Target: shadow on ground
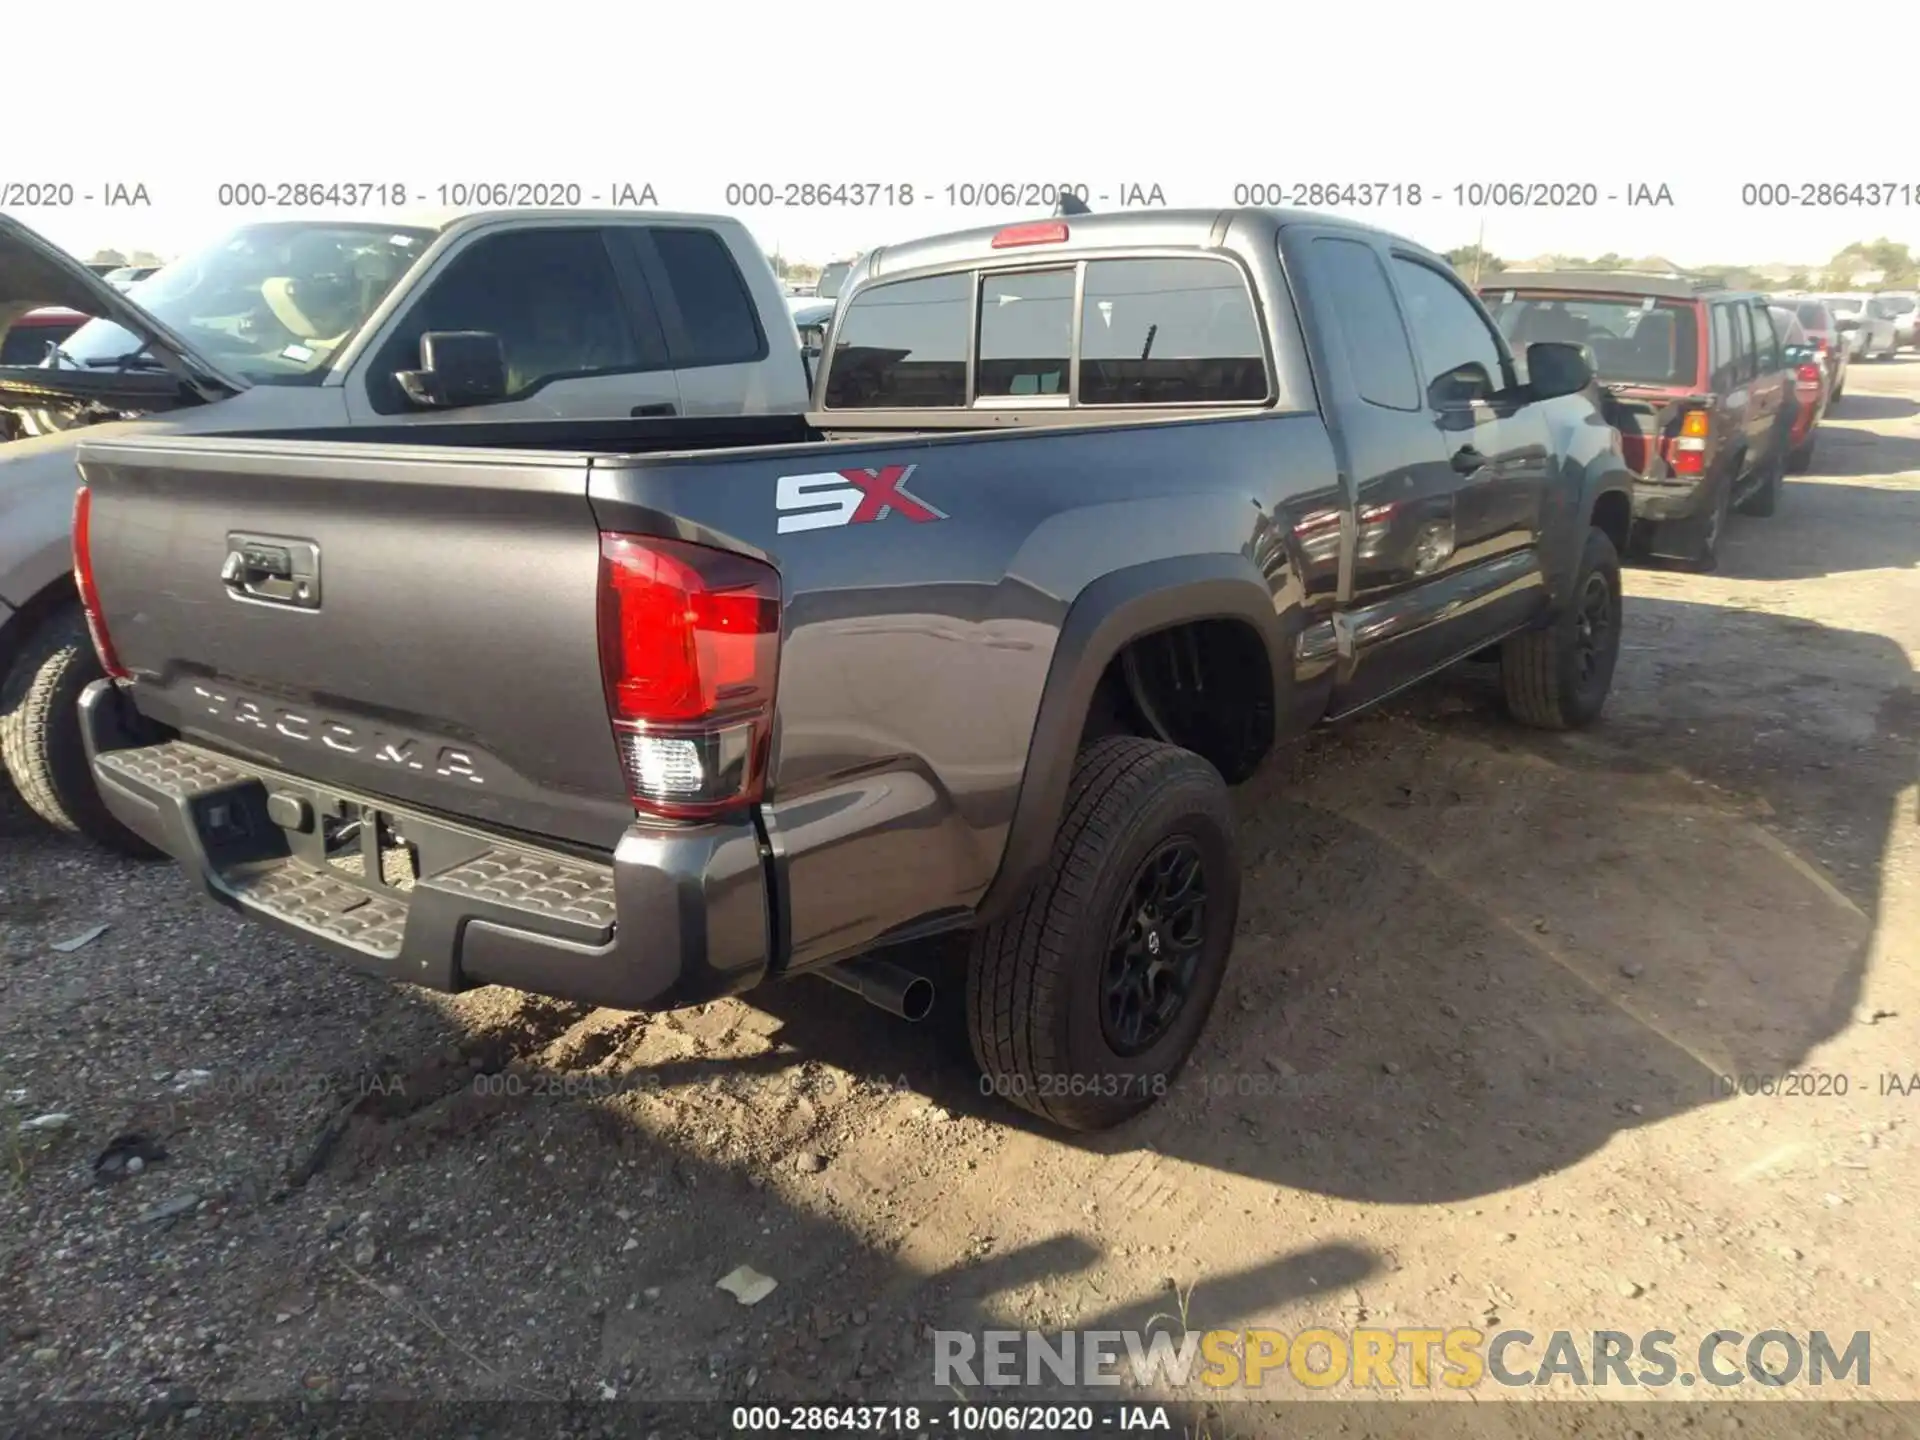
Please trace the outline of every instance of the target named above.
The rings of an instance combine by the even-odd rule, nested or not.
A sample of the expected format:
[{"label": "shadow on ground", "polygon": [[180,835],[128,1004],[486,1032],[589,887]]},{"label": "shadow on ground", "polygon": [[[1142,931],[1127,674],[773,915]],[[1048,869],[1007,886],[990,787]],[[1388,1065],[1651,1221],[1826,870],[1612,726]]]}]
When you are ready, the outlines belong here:
[{"label": "shadow on ground", "polygon": [[[1913,783],[1920,710],[1906,656],[1890,640],[1766,614],[1636,599],[1628,641],[1644,658],[1645,707],[1589,735],[1561,738],[1518,732],[1498,718],[1491,693],[1469,680],[1429,686],[1390,714],[1345,727],[1241,791],[1244,904],[1235,964],[1201,1052],[1171,1099],[1115,1133],[1072,1141],[1109,1154],[1141,1146],[1218,1170],[1362,1201],[1414,1205],[1488,1194],[1549,1175],[1591,1155],[1617,1134],[1717,1100],[1716,1077],[1788,1071],[1846,1025],[1857,1001],[1878,902],[1879,860],[1901,788]],[[980,1093],[960,1035],[961,956],[951,947],[914,958],[942,981],[942,1012],[920,1030],[850,1010],[830,988],[807,979],[756,994],[751,1002],[779,1019],[782,1041],[860,1073],[903,1078],[949,1107],[1024,1124]],[[1844,814],[1854,849],[1822,857],[1843,885],[1765,826],[1762,788],[1774,801]],[[1716,628],[1719,660],[1704,665],[1693,646],[1664,674],[1660,638],[1677,641],[1702,625]],[[1805,780],[1777,786],[1775,767],[1804,770]]]}]

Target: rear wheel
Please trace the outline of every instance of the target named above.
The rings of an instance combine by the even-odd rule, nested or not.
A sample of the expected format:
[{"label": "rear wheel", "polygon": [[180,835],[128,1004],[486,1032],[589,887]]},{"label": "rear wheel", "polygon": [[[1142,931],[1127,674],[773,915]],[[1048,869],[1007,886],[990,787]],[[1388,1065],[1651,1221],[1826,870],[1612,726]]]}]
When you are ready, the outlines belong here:
[{"label": "rear wheel", "polygon": [[1623,615],[1619,558],[1608,536],[1596,527],[1588,532],[1578,575],[1568,602],[1548,627],[1511,636],[1502,646],[1501,681],[1507,710],[1512,717],[1535,728],[1565,730],[1585,727],[1599,716],[1608,696],[1619,652]]},{"label": "rear wheel", "polygon": [[160,854],[108,812],[95,783],[81,736],[78,703],[83,690],[103,674],[80,607],[70,602],[49,613],[29,639],[0,690],[0,754],[24,803],[48,824],[127,855],[150,859]]},{"label": "rear wheel", "polygon": [[1702,574],[1717,570],[1721,547],[1730,517],[1732,484],[1730,479],[1718,487],[1706,523],[1690,558],[1691,567]]},{"label": "rear wheel", "polygon": [[1768,517],[1774,515],[1777,509],[1789,456],[1778,455],[1769,462],[1767,470],[1755,488],[1739,505],[1741,514],[1758,517]]},{"label": "rear wheel", "polygon": [[1106,1129],[1147,1108],[1165,1093],[1192,1052],[1224,978],[1237,918],[1240,879],[1232,810],[1225,783],[1210,763],[1178,747],[1128,736],[1095,740],[1079,753],[1048,873],[1012,914],[977,933],[966,994],[972,1045],[987,1090],[1073,1131]]}]

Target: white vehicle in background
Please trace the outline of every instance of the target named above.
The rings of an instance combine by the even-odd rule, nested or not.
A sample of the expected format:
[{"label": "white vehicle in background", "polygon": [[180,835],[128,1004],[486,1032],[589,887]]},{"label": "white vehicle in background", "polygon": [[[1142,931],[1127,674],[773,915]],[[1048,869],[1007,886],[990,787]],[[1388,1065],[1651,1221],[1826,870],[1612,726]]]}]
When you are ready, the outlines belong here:
[{"label": "white vehicle in background", "polygon": [[1895,311],[1879,296],[1861,292],[1817,295],[1829,308],[1849,342],[1849,356],[1853,359],[1884,359],[1894,357],[1899,347]]},{"label": "white vehicle in background", "polygon": [[1893,313],[1897,343],[1904,347],[1920,348],[1920,292],[1910,291],[1880,292],[1875,298]]},{"label": "white vehicle in background", "polygon": [[91,317],[51,347],[30,335],[0,368],[0,406],[58,419],[0,447],[0,757],[26,805],[55,827],[140,854],[147,848],[104,808],[81,743],[77,696],[101,672],[75,584],[71,538],[78,438],[133,433],[215,434],[229,431],[418,428],[501,420],[608,420],[801,414],[809,404],[809,375],[770,263],[738,219],[648,211],[505,210],[416,225],[357,217],[245,223],[124,293],[11,217],[0,215],[0,347],[29,314],[53,305]]},{"label": "white vehicle in background", "polygon": [[831,262],[822,268],[815,286],[814,293],[820,299],[837,300],[842,286],[861,257],[857,255],[846,260]]}]

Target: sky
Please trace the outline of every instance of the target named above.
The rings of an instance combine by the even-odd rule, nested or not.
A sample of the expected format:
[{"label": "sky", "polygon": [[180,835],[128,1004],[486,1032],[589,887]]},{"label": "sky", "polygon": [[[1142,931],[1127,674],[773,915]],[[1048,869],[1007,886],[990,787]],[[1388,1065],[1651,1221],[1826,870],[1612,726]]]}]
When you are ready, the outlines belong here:
[{"label": "sky", "polygon": [[[8,81],[8,112],[60,130],[59,146],[0,145],[0,208],[83,256],[105,246],[178,254],[245,220],[345,210],[235,204],[300,183],[363,190],[362,211],[489,208],[482,184],[547,185],[547,199],[604,205],[628,188],[670,210],[738,214],[767,248],[813,263],[919,235],[1045,214],[1031,186],[1084,183],[1097,210],[1158,194],[1170,206],[1226,206],[1307,185],[1369,186],[1393,204],[1334,207],[1442,250],[1481,239],[1494,254],[1661,255],[1680,264],[1821,264],[1851,241],[1885,236],[1920,248],[1920,156],[1910,147],[1915,99],[1904,60],[1878,88],[1821,67],[1837,98],[1808,101],[1792,56],[1791,14],[1723,0],[1681,0],[1617,27],[1594,5],[1355,3],[1332,9],[1218,1],[1205,7],[1095,5],[834,7],[545,0],[538,7],[430,7],[348,0],[150,5],[102,0],[86,10],[93,41],[78,65],[16,65]],[[1920,53],[1920,5],[1860,0],[1847,6],[1848,34],[1905,57]],[[806,185],[865,187],[870,204],[745,203]],[[1798,204],[1801,185],[1881,185],[1880,205],[1822,203]],[[1746,80],[1781,76],[1782,94],[1758,102]],[[1730,113],[1716,114],[1714,74],[1729,78]],[[1589,205],[1503,203],[1501,195],[1587,201]],[[1638,186],[1673,203],[1628,205]],[[140,186],[148,204],[107,204]]]}]

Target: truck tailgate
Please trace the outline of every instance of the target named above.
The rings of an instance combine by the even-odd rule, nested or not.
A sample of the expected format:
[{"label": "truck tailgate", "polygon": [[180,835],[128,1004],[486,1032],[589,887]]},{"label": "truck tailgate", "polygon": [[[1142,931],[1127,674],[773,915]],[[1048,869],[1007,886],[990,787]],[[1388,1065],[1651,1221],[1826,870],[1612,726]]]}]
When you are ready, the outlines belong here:
[{"label": "truck tailgate", "polygon": [[101,609],[140,712],[215,747],[307,779],[509,828],[610,849],[633,817],[608,720],[595,632],[599,537],[587,496],[588,457],[461,449],[372,446],[233,439],[148,437],[81,444],[80,476],[91,492],[90,549]]}]

